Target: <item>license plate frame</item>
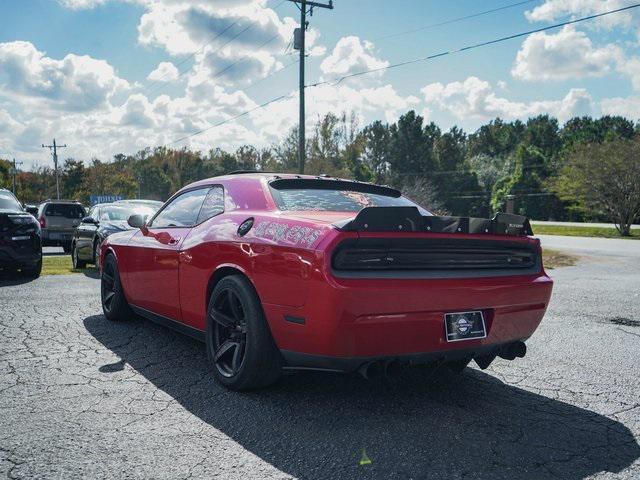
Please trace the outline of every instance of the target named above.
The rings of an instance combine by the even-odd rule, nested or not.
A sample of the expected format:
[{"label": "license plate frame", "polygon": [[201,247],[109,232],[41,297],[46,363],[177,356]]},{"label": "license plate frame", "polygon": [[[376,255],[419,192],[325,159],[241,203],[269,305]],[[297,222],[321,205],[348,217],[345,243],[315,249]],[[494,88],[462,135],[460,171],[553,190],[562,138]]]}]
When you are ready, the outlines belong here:
[{"label": "license plate frame", "polygon": [[473,311],[451,312],[444,314],[445,337],[447,342],[452,342],[483,339],[487,337],[486,327],[483,312],[478,309]]}]

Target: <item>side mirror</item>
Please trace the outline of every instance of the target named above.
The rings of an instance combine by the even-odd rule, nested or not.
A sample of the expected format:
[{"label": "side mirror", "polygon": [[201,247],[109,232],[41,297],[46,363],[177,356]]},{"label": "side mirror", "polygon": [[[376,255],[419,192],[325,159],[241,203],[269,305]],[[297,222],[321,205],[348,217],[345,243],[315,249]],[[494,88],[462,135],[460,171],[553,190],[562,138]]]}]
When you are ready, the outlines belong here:
[{"label": "side mirror", "polygon": [[95,220],[91,217],[83,217],[81,221],[82,224],[97,224],[97,221]]},{"label": "side mirror", "polygon": [[141,228],[146,224],[145,219],[142,215],[138,214],[134,214],[129,217],[127,222],[129,226],[133,227],[134,228]]}]

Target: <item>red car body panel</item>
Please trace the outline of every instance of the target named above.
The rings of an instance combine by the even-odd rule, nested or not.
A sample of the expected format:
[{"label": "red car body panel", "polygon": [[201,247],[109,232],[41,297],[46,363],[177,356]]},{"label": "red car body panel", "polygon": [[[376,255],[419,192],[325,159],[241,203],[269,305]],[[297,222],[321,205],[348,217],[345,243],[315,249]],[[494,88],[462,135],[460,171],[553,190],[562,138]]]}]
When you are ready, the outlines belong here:
[{"label": "red car body panel", "polygon": [[[333,359],[376,358],[484,348],[528,339],[542,320],[551,295],[552,281],[541,268],[536,274],[471,278],[339,278],[332,274],[331,257],[337,245],[346,238],[455,238],[461,234],[356,232],[340,231],[332,225],[337,221],[354,217],[354,212],[284,212],[278,210],[270,194],[266,174],[249,174],[214,178],[192,184],[183,190],[206,185],[222,185],[225,189],[225,212],[191,228],[144,229],[109,236],[101,247],[102,265],[107,252],[116,256],[125,296],[130,304],[181,323],[197,332],[205,330],[207,303],[216,278],[239,270],[254,285],[276,344],[292,367],[313,366],[313,358]],[[443,322],[444,313],[479,310],[484,314],[487,333],[486,338],[447,343]],[[504,235],[463,235],[470,239],[505,241]],[[254,225],[245,236],[238,235],[238,227],[249,218],[254,218]],[[539,240],[529,237],[509,237],[508,241],[532,244],[539,250]],[[299,359],[301,355],[311,359],[311,364]]]}]

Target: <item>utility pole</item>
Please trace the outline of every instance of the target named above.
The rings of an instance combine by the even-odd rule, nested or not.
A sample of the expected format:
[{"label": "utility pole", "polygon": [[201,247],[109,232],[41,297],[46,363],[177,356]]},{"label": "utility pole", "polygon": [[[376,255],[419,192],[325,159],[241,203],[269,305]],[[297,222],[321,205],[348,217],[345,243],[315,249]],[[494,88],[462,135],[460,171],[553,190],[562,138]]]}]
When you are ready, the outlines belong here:
[{"label": "utility pole", "polygon": [[20,165],[24,162],[16,162],[15,158],[13,158],[13,167],[12,171],[13,177],[13,194],[17,196],[16,193],[17,189],[16,188],[17,165],[20,164]]},{"label": "utility pole", "polygon": [[57,148],[66,148],[67,146],[66,144],[62,145],[57,145],[54,137],[52,145],[46,145],[42,144],[42,148],[49,148],[53,155],[54,167],[56,183],[56,191],[57,199],[60,200],[59,182],[58,167],[58,163]]},{"label": "utility pole", "polygon": [[329,0],[328,4],[319,3],[314,1],[302,0],[289,0],[296,4],[300,10],[300,28],[296,28],[294,32],[294,49],[300,50],[299,71],[299,142],[298,149],[299,173],[303,175],[305,164],[305,149],[306,145],[305,132],[305,35],[308,24],[306,18],[308,6],[310,16],[313,16],[313,8],[318,7],[318,8],[333,9],[333,1]]}]

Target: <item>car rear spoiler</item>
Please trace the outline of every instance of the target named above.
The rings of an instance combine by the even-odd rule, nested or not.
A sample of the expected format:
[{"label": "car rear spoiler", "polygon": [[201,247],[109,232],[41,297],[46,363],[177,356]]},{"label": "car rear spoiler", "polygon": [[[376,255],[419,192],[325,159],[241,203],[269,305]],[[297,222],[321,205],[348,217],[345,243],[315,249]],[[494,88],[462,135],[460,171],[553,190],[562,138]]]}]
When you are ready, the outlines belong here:
[{"label": "car rear spoiler", "polygon": [[422,215],[417,207],[364,207],[355,218],[342,221],[332,224],[341,231],[408,232],[458,233],[475,234],[487,234],[517,236],[534,235],[527,217],[519,215],[503,213],[498,213],[491,219],[468,217],[450,217]]}]

